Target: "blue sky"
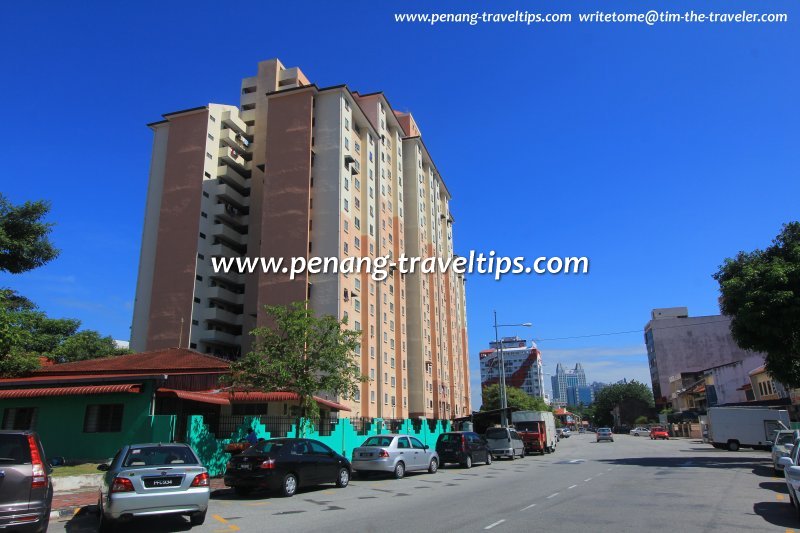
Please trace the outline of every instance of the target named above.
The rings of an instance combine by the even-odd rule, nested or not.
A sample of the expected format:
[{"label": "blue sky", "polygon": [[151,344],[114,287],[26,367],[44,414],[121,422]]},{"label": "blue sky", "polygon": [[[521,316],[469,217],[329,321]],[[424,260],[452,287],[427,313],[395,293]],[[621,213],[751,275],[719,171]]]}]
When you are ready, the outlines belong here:
[{"label": "blue sky", "polygon": [[[427,144],[453,196],[454,236],[458,252],[495,250],[501,255],[589,256],[592,270],[588,276],[509,276],[500,281],[475,275],[468,280],[468,307],[474,390],[478,390],[477,354],[493,336],[492,310],[497,308],[501,322],[533,322],[534,328],[503,332],[545,339],[634,330],[629,334],[539,342],[547,369],[582,361],[590,381],[635,378],[650,383],[641,331],[653,307],[687,305],[692,315],[717,314],[717,286],[711,276],[726,256],[768,244],[784,222],[797,219],[800,194],[800,34],[796,2],[683,2],[655,0],[645,6],[637,2],[512,2],[508,1],[256,2],[244,8],[216,3],[142,2],[128,8],[105,3],[38,3],[34,10],[19,3],[5,7],[6,26],[0,37],[4,78],[0,88],[7,123],[1,191],[15,201],[44,198],[52,202],[53,237],[62,257],[43,268],[18,276],[0,275],[0,285],[18,289],[52,315],[81,318],[83,325],[123,339],[129,335],[152,136],[145,126],[163,113],[213,102],[237,104],[241,78],[254,74],[257,61],[278,56],[287,66],[298,66],[320,86],[344,83],[361,92],[384,90],[396,109],[414,112]],[[397,25],[392,12],[535,9],[560,11],[666,9],[765,10],[790,13],[788,25],[560,25],[529,27],[517,25]]]}]

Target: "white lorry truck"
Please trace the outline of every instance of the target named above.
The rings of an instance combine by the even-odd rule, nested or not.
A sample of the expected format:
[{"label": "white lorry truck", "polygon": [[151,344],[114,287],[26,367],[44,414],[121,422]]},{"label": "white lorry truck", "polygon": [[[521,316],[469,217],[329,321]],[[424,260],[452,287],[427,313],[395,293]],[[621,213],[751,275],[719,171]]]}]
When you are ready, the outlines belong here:
[{"label": "white lorry truck", "polygon": [[526,453],[537,453],[542,454],[554,452],[557,444],[555,421],[553,413],[548,411],[517,411],[512,413],[512,421],[513,425],[521,437],[525,446]]},{"label": "white lorry truck", "polygon": [[707,417],[708,425],[708,441],[716,448],[736,451],[741,447],[745,447],[757,449],[770,449],[772,445],[771,439],[776,430],[789,429],[790,422],[788,412],[783,410],[753,407],[713,407],[708,409]]}]

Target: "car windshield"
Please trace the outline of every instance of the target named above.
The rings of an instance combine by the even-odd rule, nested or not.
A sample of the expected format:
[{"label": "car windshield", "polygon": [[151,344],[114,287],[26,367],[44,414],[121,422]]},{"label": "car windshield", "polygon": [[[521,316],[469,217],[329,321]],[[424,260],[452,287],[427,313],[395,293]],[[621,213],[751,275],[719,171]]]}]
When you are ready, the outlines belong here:
[{"label": "car windshield", "polygon": [[374,436],[367,439],[362,445],[362,447],[386,447],[390,446],[394,438],[385,436]]},{"label": "car windshield", "polygon": [[26,437],[20,434],[0,434],[0,464],[17,464],[30,463],[31,459],[30,454],[30,449]]},{"label": "car windshield", "polygon": [[598,431],[598,433],[611,433],[611,430],[607,428],[600,428]]},{"label": "car windshield", "polygon": [[168,446],[136,446],[129,449],[122,463],[123,467],[143,467],[185,465],[195,465],[199,464],[197,459],[191,449],[185,446]]},{"label": "car windshield", "polygon": [[504,428],[492,428],[487,430],[485,435],[487,439],[504,439],[508,438],[508,430]]},{"label": "car windshield", "polygon": [[272,454],[276,454],[284,447],[284,442],[275,440],[265,440],[259,442],[252,447],[242,453],[244,454],[251,455]]},{"label": "car windshield", "polygon": [[460,442],[461,438],[461,434],[455,433],[448,433],[439,435],[438,442],[448,443],[453,442]]},{"label": "car windshield", "polygon": [[795,435],[792,433],[786,433],[788,434],[783,434],[779,435],[776,444],[781,445],[786,445],[791,444],[793,443],[795,439]]}]

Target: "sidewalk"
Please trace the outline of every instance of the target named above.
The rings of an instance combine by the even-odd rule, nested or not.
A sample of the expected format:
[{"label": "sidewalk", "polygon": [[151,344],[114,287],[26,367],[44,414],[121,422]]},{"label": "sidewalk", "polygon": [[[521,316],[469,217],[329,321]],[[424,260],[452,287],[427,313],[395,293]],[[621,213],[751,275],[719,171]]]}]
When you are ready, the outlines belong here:
[{"label": "sidewalk", "polygon": [[[57,520],[71,517],[82,508],[88,506],[98,504],[98,490],[92,489],[90,490],[67,491],[55,492],[53,497],[51,509],[51,520]],[[210,486],[212,494],[218,490],[225,489],[223,478],[212,478]]]}]

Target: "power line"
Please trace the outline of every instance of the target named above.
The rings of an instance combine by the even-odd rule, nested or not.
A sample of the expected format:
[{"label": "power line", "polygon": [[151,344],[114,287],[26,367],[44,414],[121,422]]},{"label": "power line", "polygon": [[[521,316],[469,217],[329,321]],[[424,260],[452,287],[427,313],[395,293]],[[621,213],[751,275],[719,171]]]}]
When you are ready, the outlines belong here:
[{"label": "power line", "polygon": [[[610,332],[573,336],[554,338],[534,338],[533,340],[536,342],[546,341],[565,340],[586,338],[618,335],[636,333],[642,333],[643,329],[632,330],[615,332]],[[689,324],[680,324],[655,328],[653,329],[668,329],[684,327],[689,327],[707,324],[720,323],[719,319],[714,321],[696,322]]]}]

